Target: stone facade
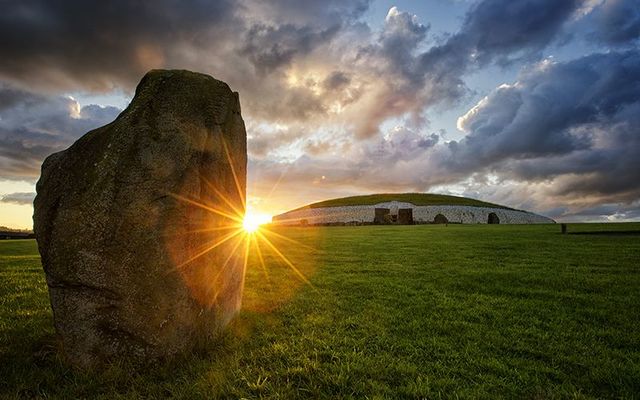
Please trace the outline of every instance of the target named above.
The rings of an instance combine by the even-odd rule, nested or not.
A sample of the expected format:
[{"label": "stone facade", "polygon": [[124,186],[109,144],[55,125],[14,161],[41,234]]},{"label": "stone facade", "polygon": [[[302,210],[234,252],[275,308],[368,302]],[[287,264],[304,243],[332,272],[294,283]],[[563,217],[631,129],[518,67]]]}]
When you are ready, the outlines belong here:
[{"label": "stone facade", "polygon": [[433,223],[436,215],[441,214],[445,216],[450,223],[477,224],[486,224],[489,220],[489,214],[495,213],[501,224],[521,224],[556,223],[552,219],[529,212],[502,208],[448,205],[444,206],[417,206],[411,203],[392,201],[369,205],[317,208],[310,208],[291,211],[273,217],[273,223],[281,225],[299,225],[304,224],[313,225],[352,224],[373,224],[375,216],[375,209],[389,209],[391,215],[398,215],[400,209],[412,209],[414,223],[419,224]]}]

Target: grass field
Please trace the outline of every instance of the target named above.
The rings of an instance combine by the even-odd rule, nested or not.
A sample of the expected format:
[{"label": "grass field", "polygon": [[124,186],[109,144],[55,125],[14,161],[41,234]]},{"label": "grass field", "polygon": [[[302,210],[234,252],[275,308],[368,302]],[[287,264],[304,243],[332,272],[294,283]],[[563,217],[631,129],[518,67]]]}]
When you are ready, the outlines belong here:
[{"label": "grass field", "polygon": [[247,278],[243,310],[216,348],[162,365],[133,369],[116,364],[99,373],[75,372],[62,365],[56,355],[52,323],[45,283],[34,241],[0,241],[0,398],[202,398],[623,398],[640,397],[640,224],[614,224],[610,225],[569,225],[569,232],[601,231],[597,234],[559,234],[560,226],[449,225],[283,228],[278,231],[304,244],[298,245],[269,236],[314,285],[303,285],[285,264],[265,246],[261,247],[269,275],[261,268],[257,251],[253,250]]},{"label": "grass field", "polygon": [[315,203],[296,209],[297,210],[309,208],[336,207],[342,206],[365,205],[374,205],[382,202],[397,201],[408,202],[418,206],[454,205],[463,206],[488,207],[510,209],[512,209],[507,207],[470,198],[447,195],[424,193],[384,193],[382,194],[377,194],[354,196],[327,200]]}]

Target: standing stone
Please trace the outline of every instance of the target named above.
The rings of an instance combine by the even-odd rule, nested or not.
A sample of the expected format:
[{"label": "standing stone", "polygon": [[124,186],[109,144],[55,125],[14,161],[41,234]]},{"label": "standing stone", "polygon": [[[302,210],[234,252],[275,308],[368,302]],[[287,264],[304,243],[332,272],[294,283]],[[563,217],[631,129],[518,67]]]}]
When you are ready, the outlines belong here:
[{"label": "standing stone", "polygon": [[89,368],[116,360],[151,361],[190,351],[206,344],[217,335],[239,309],[244,279],[244,256],[245,236],[240,232],[246,184],[246,134],[238,97],[225,83],[203,74],[176,70],[152,70],[141,80],[131,103],[112,123],[89,132],[64,151],[51,155],[43,164],[34,205],[34,228],[47,280],[56,329],[65,359],[76,367]]}]

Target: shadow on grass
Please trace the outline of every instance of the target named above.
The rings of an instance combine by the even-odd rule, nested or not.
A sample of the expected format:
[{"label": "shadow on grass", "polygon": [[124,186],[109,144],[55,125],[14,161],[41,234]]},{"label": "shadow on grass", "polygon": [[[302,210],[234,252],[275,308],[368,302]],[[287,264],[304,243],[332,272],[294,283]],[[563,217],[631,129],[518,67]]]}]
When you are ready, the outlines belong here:
[{"label": "shadow on grass", "polygon": [[[298,277],[299,272],[309,279],[317,269],[306,247],[274,233],[269,238],[271,245],[261,242],[261,250],[250,253],[242,311],[231,323],[215,344],[169,360],[158,360],[147,365],[132,364],[126,361],[117,362],[95,371],[79,371],[69,367],[62,361],[53,326],[53,321],[44,276],[34,241],[19,243],[10,248],[11,243],[4,243],[0,257],[0,377],[0,398],[111,398],[115,397],[138,398],[163,398],[244,397],[247,393],[258,396],[265,387],[265,362],[253,368],[255,355],[269,348],[274,338],[288,337],[288,327],[282,320],[281,307],[286,305],[303,289],[308,290],[307,284]],[[317,231],[300,232],[300,237],[312,243]],[[281,248],[286,252],[287,261],[273,251],[271,246]],[[298,270],[294,271],[288,263],[293,263]]]},{"label": "shadow on grass", "polygon": [[[3,346],[0,352],[0,373],[3,383],[0,387],[0,398],[112,398],[112,396],[130,398],[197,398],[210,394],[214,396],[240,396],[239,388],[253,392],[236,372],[249,361],[242,353],[259,351],[266,343],[253,343],[256,332],[267,331],[283,332],[285,328],[279,315],[271,313],[242,312],[230,324],[217,341],[188,353],[163,360],[157,360],[147,363],[132,363],[127,360],[116,361],[96,370],[77,370],[67,365],[62,360],[55,335],[32,326],[6,331],[3,338]],[[40,327],[52,323],[44,318],[37,318]]]}]

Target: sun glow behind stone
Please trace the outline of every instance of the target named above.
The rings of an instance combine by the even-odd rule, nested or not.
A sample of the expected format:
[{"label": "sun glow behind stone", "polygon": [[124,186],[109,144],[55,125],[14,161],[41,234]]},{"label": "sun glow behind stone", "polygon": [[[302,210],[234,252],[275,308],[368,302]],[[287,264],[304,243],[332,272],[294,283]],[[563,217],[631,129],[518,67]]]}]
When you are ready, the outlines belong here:
[{"label": "sun glow behind stone", "polygon": [[214,304],[223,292],[219,291],[218,279],[227,268],[232,265],[232,260],[239,259],[242,263],[242,283],[244,291],[244,282],[250,254],[255,252],[267,280],[271,279],[269,273],[270,266],[263,255],[266,250],[270,257],[268,261],[286,265],[297,277],[301,281],[316,290],[305,275],[279,247],[286,241],[299,247],[307,248],[315,252],[314,248],[273,230],[268,226],[260,226],[272,222],[271,215],[253,211],[247,204],[245,191],[236,173],[235,164],[228,149],[226,142],[222,142],[236,186],[238,197],[229,196],[219,190],[214,183],[202,176],[200,178],[214,194],[213,198],[209,201],[198,199],[188,198],[176,193],[167,193],[177,200],[202,209],[216,215],[220,221],[227,221],[220,226],[215,226],[196,230],[192,233],[210,233],[211,241],[202,245],[194,254],[183,260],[177,260],[176,269],[188,271],[193,261],[218,248],[223,248],[223,252],[227,254],[226,260],[219,265],[213,265],[212,280],[214,284],[206,294],[206,298],[200,300],[207,304]]},{"label": "sun glow behind stone", "polygon": [[271,216],[264,214],[259,214],[247,213],[244,217],[243,222],[243,226],[244,230],[248,233],[253,233],[259,229],[260,225],[271,222]]}]

